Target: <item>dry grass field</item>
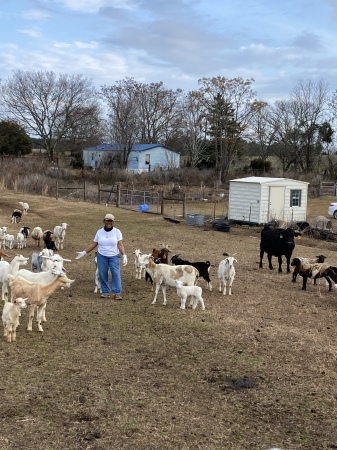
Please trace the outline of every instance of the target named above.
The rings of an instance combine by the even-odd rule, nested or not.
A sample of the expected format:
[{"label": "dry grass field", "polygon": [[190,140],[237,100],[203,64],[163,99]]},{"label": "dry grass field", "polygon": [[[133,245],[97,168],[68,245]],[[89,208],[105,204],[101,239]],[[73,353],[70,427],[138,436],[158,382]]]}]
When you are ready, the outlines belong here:
[{"label": "dry grass field", "polygon": [[[15,343],[8,344],[3,337],[0,341],[0,450],[104,450],[108,449],[121,450],[266,450],[271,448],[317,450],[337,449],[337,291],[329,292],[324,283],[317,287],[308,282],[307,292],[301,290],[301,278],[292,284],[290,274],[269,270],[265,259],[263,269],[258,268],[260,228],[232,226],[229,233],[217,232],[208,225],[197,227],[167,222],[160,216],[139,213],[102,205],[51,199],[46,197],[23,196],[2,190],[0,194],[0,226],[9,225],[11,234],[15,234],[20,225],[10,225],[11,210],[19,207],[18,201],[27,201],[31,209],[21,225],[51,229],[62,222],[68,222],[68,227],[62,257],[73,260],[65,265],[74,282],[70,289],[57,291],[48,301],[43,333],[39,333],[34,322],[32,332],[27,331],[27,311],[23,311]],[[135,280],[132,253],[137,247],[146,252],[167,242],[173,252],[191,260],[210,260],[214,266],[210,272],[214,287],[213,293],[203,289],[206,310],[180,310],[176,291],[169,289],[167,306],[163,306],[161,292],[156,305],[152,305],[153,293],[143,280]],[[92,253],[80,260],[74,260],[76,252],[84,249],[93,237],[107,210],[116,216],[115,224],[123,233],[129,264],[122,268],[124,301],[102,300],[94,292],[94,266]],[[304,236],[297,242],[293,256],[313,256],[324,253],[332,265],[337,265],[337,242],[328,242]],[[216,272],[224,251],[235,254],[237,261],[232,297],[218,293]],[[327,208],[332,196],[309,200],[308,219],[327,214]],[[27,257],[37,250],[35,242],[29,237],[27,247],[21,251]],[[12,258],[17,251],[9,251]]]}]

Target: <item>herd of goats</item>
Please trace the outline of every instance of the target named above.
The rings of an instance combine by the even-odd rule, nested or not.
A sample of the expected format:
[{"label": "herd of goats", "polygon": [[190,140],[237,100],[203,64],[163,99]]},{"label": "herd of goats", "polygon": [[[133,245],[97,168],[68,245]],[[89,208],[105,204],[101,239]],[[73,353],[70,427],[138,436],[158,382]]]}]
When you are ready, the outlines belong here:
[{"label": "herd of goats", "polygon": [[[67,224],[64,223],[55,227],[53,232],[49,230],[44,232],[40,227],[34,228],[30,234],[30,228],[26,226],[21,227],[16,236],[7,233],[8,227],[0,227],[0,281],[2,285],[2,299],[4,303],[2,317],[5,339],[9,342],[14,342],[16,338],[16,330],[18,326],[22,308],[28,307],[29,317],[27,330],[31,331],[36,309],[36,318],[39,331],[43,332],[42,323],[46,321],[45,312],[48,298],[53,294],[58,287],[70,287],[74,280],[69,279],[63,266],[65,259],[53,252],[57,249],[56,244],[62,250]],[[6,249],[13,249],[15,238],[18,250],[25,247],[29,233],[39,247],[40,241],[44,242],[44,250],[32,254],[32,271],[20,267],[27,265],[29,259],[20,254],[16,255],[10,263],[4,260],[7,256]],[[14,209],[11,220],[12,224],[20,222],[22,215],[28,215],[29,204],[20,201],[22,210]],[[10,299],[8,293],[10,287]]]},{"label": "herd of goats", "polygon": [[[59,288],[70,287],[74,280],[69,279],[63,264],[66,260],[53,252],[62,249],[67,227],[65,222],[51,230],[43,231],[40,227],[36,227],[30,232],[30,227],[22,226],[16,236],[16,243],[18,250],[25,247],[29,235],[35,240],[40,248],[40,242],[44,242],[44,249],[32,254],[31,271],[20,267],[27,265],[29,258],[17,254],[10,263],[4,260],[7,248],[13,249],[15,237],[7,233],[8,227],[0,227],[0,281],[2,285],[2,299],[4,303],[2,318],[5,338],[9,342],[14,342],[22,308],[28,307],[29,317],[27,330],[32,331],[32,323],[36,312],[38,331],[43,332],[42,323],[46,321],[45,312],[48,298]],[[155,249],[149,254],[144,254],[138,249],[134,250],[136,278],[144,277],[153,284],[155,292],[152,304],[156,303],[158,292],[161,287],[163,293],[164,303],[166,305],[166,286],[175,287],[180,301],[180,308],[185,310],[187,298],[191,298],[189,305],[194,310],[199,302],[203,311],[205,306],[202,296],[202,288],[197,285],[198,278],[203,278],[206,282],[206,286],[211,292],[212,286],[209,274],[211,265],[209,261],[201,262],[192,262],[181,259],[179,254],[172,256],[170,265],[168,259],[168,245],[163,245],[161,249]],[[263,255],[267,253],[269,268],[273,269],[272,256],[278,257],[278,271],[282,273],[282,256],[286,257],[287,273],[291,273],[290,266],[294,267],[292,278],[294,282],[299,274],[303,280],[302,289],[305,290],[308,278],[312,278],[315,283],[318,278],[326,278],[330,292],[337,281],[337,268],[325,262],[325,255],[319,255],[315,258],[291,258],[295,245],[295,238],[300,236],[301,232],[291,228],[283,229],[265,225],[261,232],[260,251],[260,268],[263,268]],[[217,270],[220,291],[223,295],[230,294],[235,276],[235,257],[224,253]],[[22,215],[28,215],[29,205],[23,202],[19,202],[23,210],[15,209],[12,214],[12,223],[20,223]],[[96,264],[95,283],[95,293],[100,289],[99,275]]]}]

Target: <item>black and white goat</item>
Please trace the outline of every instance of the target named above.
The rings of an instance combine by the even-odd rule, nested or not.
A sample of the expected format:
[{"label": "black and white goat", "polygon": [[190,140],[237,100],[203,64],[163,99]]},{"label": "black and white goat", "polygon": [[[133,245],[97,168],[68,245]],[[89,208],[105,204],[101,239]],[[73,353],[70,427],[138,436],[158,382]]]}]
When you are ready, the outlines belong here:
[{"label": "black and white goat", "polygon": [[[310,258],[300,257],[298,258],[302,263],[307,264],[324,263],[327,257],[323,255],[319,255],[314,258]],[[292,281],[295,282],[298,274],[299,273],[296,266],[294,266],[294,270],[292,276]]]},{"label": "black and white goat", "polygon": [[27,239],[29,235],[30,229],[30,227],[26,226],[22,226],[20,229],[20,234],[21,232],[24,237],[23,243],[23,247],[26,247],[27,245]]},{"label": "black and white goat", "polygon": [[177,265],[191,265],[197,269],[199,273],[199,277],[201,277],[205,279],[207,288],[208,288],[211,292],[213,288],[211,282],[209,274],[209,272],[211,265],[210,261],[202,262],[191,262],[180,258],[180,254],[177,254],[172,256],[171,260],[172,264]]},{"label": "black and white goat", "polygon": [[303,261],[299,258],[294,258],[290,264],[296,269],[294,269],[303,279],[302,290],[306,290],[306,286],[308,278],[313,278],[314,282],[320,278],[325,278],[329,286],[329,291],[332,291],[332,285],[336,283],[334,283],[335,272],[333,267],[326,263],[315,263],[311,264]]},{"label": "black and white goat", "polygon": [[21,221],[22,213],[20,210],[16,209],[15,208],[12,214],[11,221],[12,224],[17,223],[19,223]]},{"label": "black and white goat", "polygon": [[58,251],[56,244],[54,240],[52,240],[53,232],[50,230],[46,230],[45,232],[44,230],[43,237],[44,245],[46,249],[54,251]]}]

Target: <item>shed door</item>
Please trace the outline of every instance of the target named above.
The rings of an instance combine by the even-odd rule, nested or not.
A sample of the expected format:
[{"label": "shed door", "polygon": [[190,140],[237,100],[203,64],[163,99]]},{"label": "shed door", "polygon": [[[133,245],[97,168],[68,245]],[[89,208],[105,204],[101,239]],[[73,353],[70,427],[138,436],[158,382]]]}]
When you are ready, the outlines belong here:
[{"label": "shed door", "polygon": [[276,220],[283,220],[284,218],[284,203],[285,191],[285,187],[271,187],[273,186],[269,187],[269,212],[268,216],[270,221],[275,219]]}]

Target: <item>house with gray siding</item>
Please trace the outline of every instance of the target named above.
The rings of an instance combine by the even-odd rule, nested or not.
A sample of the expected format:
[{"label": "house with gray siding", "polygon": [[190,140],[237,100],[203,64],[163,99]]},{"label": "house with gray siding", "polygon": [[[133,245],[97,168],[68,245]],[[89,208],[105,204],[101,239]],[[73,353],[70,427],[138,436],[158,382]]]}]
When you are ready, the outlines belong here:
[{"label": "house with gray siding", "polygon": [[229,196],[228,219],[234,221],[255,224],[265,224],[273,220],[282,221],[288,224],[295,222],[306,221],[308,187],[309,183],[301,181],[286,178],[256,177],[255,176],[230,180],[229,185]]},{"label": "house with gray siding", "polygon": [[[127,170],[137,173],[146,172],[161,169],[178,168],[180,167],[180,153],[165,146],[158,144],[134,144],[129,155],[127,167]],[[120,157],[123,150],[120,144],[102,144],[95,147],[87,148],[83,150],[83,157],[84,165],[93,169],[101,167],[119,167]]]}]

